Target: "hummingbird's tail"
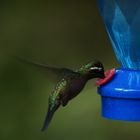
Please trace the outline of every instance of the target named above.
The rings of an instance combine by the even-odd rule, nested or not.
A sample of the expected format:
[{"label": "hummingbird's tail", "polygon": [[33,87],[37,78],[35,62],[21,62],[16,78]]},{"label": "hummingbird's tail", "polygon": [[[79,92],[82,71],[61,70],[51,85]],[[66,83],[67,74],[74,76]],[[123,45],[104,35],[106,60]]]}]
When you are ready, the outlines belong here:
[{"label": "hummingbird's tail", "polygon": [[58,108],[60,106],[57,107],[51,110],[49,108],[48,111],[44,124],[42,129],[40,130],[43,131],[47,130],[47,129],[50,123],[55,112]]}]

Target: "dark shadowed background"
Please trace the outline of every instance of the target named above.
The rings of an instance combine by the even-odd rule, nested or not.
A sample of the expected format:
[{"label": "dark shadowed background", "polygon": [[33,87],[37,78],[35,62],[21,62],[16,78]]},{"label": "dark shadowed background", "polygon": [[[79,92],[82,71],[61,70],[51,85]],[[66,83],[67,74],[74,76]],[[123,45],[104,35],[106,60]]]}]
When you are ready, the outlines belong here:
[{"label": "dark shadowed background", "polygon": [[95,80],[90,81],[80,95],[68,104],[68,106],[57,111],[47,132],[42,133],[41,130],[47,110],[48,102],[48,96],[54,84],[49,78],[49,75],[42,73],[34,68],[14,61],[9,55],[10,54],[18,55],[27,59],[47,64],[52,64],[58,66],[63,66],[74,69],[79,67],[83,64],[96,59],[102,61],[104,64],[106,69],[119,66],[115,56],[97,8],[96,5],[96,1],[85,0],[77,1],[79,0],[63,1],[53,0],[49,1],[37,0],[33,1],[21,0],[20,2],[12,1],[0,1],[0,140],[119,140],[140,140],[140,123],[135,123],[107,120],[101,117],[100,98],[98,94],[96,93]]}]

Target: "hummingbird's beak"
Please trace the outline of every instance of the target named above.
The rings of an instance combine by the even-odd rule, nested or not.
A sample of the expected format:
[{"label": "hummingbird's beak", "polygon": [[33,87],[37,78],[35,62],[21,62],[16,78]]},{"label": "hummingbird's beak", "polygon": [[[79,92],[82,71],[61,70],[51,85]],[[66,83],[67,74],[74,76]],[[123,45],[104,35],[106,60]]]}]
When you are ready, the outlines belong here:
[{"label": "hummingbird's beak", "polygon": [[[105,72],[106,73],[102,75],[102,78],[98,78],[96,82],[97,85],[100,86],[105,84],[112,80],[112,79],[115,75],[116,71],[114,67],[113,69],[108,70]],[[103,77],[104,77],[104,78],[103,79]]]},{"label": "hummingbird's beak", "polygon": [[105,75],[104,72],[101,78],[104,79],[105,77]]},{"label": "hummingbird's beak", "polygon": [[105,77],[105,74],[103,73],[98,73],[97,78],[102,79],[106,78]]},{"label": "hummingbird's beak", "polygon": [[99,78],[104,79],[106,77],[104,72],[103,72],[101,77]]}]

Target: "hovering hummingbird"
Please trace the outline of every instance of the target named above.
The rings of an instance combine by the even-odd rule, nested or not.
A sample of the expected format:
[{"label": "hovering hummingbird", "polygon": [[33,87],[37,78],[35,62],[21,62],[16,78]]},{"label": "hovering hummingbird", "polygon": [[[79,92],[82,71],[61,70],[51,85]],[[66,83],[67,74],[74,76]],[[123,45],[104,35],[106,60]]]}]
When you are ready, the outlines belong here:
[{"label": "hovering hummingbird", "polygon": [[49,97],[48,110],[48,112],[43,126],[42,131],[46,130],[47,129],[52,118],[56,110],[61,106],[66,106],[70,100],[77,96],[83,89],[88,80],[92,79],[93,78],[99,78],[104,79],[105,77],[104,72],[104,68],[102,63],[98,61],[99,62],[91,62],[74,71],[66,68],[58,68],[32,62],[26,61],[27,63],[46,69],[44,70],[49,70],[58,74],[61,75],[61,78],[55,86],[51,93]]}]

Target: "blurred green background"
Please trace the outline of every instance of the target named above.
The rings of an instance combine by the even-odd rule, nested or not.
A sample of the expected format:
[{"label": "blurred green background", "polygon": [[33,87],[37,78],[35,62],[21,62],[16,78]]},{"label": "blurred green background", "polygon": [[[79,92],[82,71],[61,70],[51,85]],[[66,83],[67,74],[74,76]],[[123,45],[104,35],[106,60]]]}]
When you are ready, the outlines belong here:
[{"label": "blurred green background", "polygon": [[85,0],[77,1],[79,0],[71,1],[60,1],[54,0],[48,1],[38,0],[31,1],[27,0],[13,1],[8,1],[0,1],[0,140],[119,140],[140,140],[140,124],[138,123],[115,121],[107,120],[101,117],[101,111],[100,98],[98,94],[96,94],[95,80],[90,81],[80,95],[68,104],[68,106],[57,111],[47,132],[42,133],[41,130],[47,110],[48,103],[47,99],[50,92],[55,83],[52,82],[47,74],[42,73],[34,68],[16,62],[6,54],[15,54],[31,60],[47,64],[52,64],[58,66],[62,66],[74,69],[91,60],[101,60],[104,64],[106,69],[119,66],[113,51],[98,10],[96,6],[96,1]]}]

